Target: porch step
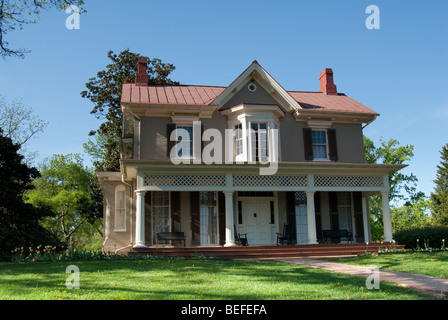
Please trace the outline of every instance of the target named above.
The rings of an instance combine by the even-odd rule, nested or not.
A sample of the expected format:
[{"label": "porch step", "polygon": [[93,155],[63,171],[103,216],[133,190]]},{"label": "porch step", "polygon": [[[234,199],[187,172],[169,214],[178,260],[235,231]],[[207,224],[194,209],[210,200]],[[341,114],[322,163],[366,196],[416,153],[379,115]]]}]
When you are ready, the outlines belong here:
[{"label": "porch step", "polygon": [[270,259],[281,258],[304,257],[344,256],[361,255],[367,252],[373,253],[377,252],[381,249],[383,250],[395,248],[400,249],[404,248],[404,245],[399,245],[392,243],[374,243],[369,245],[363,244],[332,244],[300,245],[271,246],[223,247],[184,247],[134,248],[129,251],[133,254],[140,254],[158,256],[190,258],[200,256],[211,257],[223,259]]}]

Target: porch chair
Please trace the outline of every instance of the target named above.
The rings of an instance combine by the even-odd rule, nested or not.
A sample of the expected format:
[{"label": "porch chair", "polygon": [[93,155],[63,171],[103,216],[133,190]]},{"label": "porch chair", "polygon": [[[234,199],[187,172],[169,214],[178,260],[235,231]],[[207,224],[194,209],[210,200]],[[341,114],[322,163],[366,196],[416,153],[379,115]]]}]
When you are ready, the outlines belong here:
[{"label": "porch chair", "polygon": [[234,224],[234,228],[235,240],[236,244],[240,246],[248,246],[247,234],[241,234],[237,232],[237,229],[235,225]]},{"label": "porch chair", "polygon": [[293,225],[288,224],[284,224],[283,231],[283,233],[277,233],[277,245],[282,245],[286,243],[286,244],[290,245],[292,244],[293,236]]}]

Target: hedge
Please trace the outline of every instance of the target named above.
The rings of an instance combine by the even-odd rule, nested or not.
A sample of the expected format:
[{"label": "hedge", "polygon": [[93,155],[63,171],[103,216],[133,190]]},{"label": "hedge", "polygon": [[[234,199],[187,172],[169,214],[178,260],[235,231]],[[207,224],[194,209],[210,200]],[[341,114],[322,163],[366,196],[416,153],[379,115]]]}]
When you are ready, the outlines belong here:
[{"label": "hedge", "polygon": [[394,238],[397,243],[405,246],[409,249],[417,249],[417,245],[421,248],[425,248],[425,246],[429,248],[439,249],[445,245],[444,240],[447,242],[446,245],[448,245],[448,231],[448,227],[428,227],[426,228],[419,228],[403,230],[399,231],[394,234]]}]

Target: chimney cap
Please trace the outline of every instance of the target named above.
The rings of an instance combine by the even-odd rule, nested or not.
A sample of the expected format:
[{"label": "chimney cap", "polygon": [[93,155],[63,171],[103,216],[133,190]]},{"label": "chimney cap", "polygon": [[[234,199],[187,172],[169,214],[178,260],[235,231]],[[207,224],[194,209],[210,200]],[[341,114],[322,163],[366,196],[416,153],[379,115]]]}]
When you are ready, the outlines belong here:
[{"label": "chimney cap", "polygon": [[319,79],[321,78],[326,74],[332,75],[333,73],[333,72],[332,68],[325,68],[320,74]]}]

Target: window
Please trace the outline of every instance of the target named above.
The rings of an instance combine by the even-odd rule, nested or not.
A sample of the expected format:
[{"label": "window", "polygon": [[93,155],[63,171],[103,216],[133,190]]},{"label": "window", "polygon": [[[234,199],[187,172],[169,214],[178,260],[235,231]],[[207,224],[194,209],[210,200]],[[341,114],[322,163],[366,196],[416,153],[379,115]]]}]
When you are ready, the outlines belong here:
[{"label": "window", "polygon": [[251,141],[252,161],[257,161],[261,160],[266,161],[269,156],[269,151],[267,129],[267,123],[256,123],[252,122],[250,126],[251,130]]},{"label": "window", "polygon": [[200,192],[200,233],[201,245],[217,244],[217,196],[216,192]]},{"label": "window", "polygon": [[238,201],[238,224],[241,225],[243,223],[242,218],[242,201]]},{"label": "window", "polygon": [[312,143],[313,153],[314,159],[328,159],[327,154],[327,138],[326,131],[320,130],[313,130],[311,131]]},{"label": "window", "polygon": [[151,193],[151,204],[152,222],[152,230],[153,244],[156,244],[157,242],[156,236],[158,232],[171,232],[170,221],[170,191],[155,191]]},{"label": "window", "polygon": [[193,126],[180,125],[176,125],[176,138],[177,156],[180,158],[192,158],[193,156]]},{"label": "window", "polygon": [[336,130],[333,128],[322,129],[310,128],[303,128],[304,146],[305,156],[305,160],[325,160],[338,161],[337,143],[336,134]]},{"label": "window", "polygon": [[124,186],[120,185],[116,187],[115,192],[115,221],[114,230],[125,230],[126,228],[126,190]]},{"label": "window", "polygon": [[235,155],[238,156],[243,154],[243,139],[242,124],[240,123],[234,127],[235,131]]},{"label": "window", "polygon": [[254,92],[258,89],[257,88],[256,84],[252,83],[251,82],[248,86],[249,91]]},{"label": "window", "polygon": [[275,216],[274,201],[270,201],[270,224],[275,224]]},{"label": "window", "polygon": [[[337,195],[337,205],[338,221],[338,225],[339,229],[344,229],[350,231],[348,232],[352,232],[352,222],[351,197],[351,193],[349,192],[338,192]],[[341,240],[348,240],[345,238],[341,238]]]}]

